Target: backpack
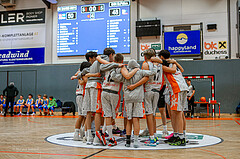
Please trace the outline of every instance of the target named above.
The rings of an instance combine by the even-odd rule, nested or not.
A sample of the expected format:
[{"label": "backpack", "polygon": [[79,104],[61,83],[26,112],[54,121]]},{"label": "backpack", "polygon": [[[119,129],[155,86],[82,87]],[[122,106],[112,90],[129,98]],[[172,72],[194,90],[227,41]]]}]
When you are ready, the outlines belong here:
[{"label": "backpack", "polygon": [[62,107],[62,102],[58,99],[57,101],[56,99],[57,107],[60,108]]}]

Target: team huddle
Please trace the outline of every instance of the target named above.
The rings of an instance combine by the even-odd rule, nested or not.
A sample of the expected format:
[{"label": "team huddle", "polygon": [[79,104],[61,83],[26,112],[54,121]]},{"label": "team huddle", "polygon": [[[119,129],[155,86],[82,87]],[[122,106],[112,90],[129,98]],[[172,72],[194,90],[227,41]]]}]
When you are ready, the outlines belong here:
[{"label": "team huddle", "polygon": [[[75,126],[74,140],[86,142],[87,145],[93,145],[97,146],[101,145],[116,146],[117,142],[114,137],[112,131],[115,127],[115,119],[118,115],[118,113],[121,103],[121,91],[123,91],[123,97],[122,112],[124,119],[124,127],[126,130],[126,147],[131,147],[131,136],[133,127],[134,138],[133,147],[137,149],[140,145],[138,141],[140,130],[140,126],[139,119],[146,115],[147,127],[150,137],[143,145],[150,146],[157,146],[159,142],[156,129],[156,112],[158,107],[161,114],[164,128],[162,137],[168,136],[167,144],[174,146],[186,146],[186,121],[183,111],[188,110],[187,95],[188,87],[182,74],[184,70],[176,60],[170,59],[170,52],[164,49],[157,54],[154,49],[148,49],[142,53],[145,59],[141,69],[136,60],[131,59],[127,65],[123,64],[124,59],[123,55],[119,53],[115,54],[115,51],[111,48],[106,48],[101,56],[98,56],[96,52],[89,52],[85,55],[88,62],[81,63],[80,68],[71,79],[78,79],[78,84],[76,92],[76,102],[78,106],[78,113],[79,117]],[[165,107],[166,102],[174,133],[169,136],[167,131]],[[95,132],[91,132],[93,127],[92,123],[95,123]],[[109,137],[108,143],[106,137],[107,132]]]}]

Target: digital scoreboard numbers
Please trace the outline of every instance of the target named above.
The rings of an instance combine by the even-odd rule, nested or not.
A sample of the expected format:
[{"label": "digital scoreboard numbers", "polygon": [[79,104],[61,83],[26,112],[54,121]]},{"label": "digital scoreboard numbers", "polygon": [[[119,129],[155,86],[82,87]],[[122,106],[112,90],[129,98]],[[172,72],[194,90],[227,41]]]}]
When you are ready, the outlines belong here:
[{"label": "digital scoreboard numbers", "polygon": [[101,55],[106,47],[112,47],[116,52],[121,53],[130,53],[130,1],[117,1],[115,2],[103,3],[99,4],[81,5],[64,6],[58,7],[58,22],[57,45],[57,56],[75,56],[84,55],[90,51],[94,51]]},{"label": "digital scoreboard numbers", "polygon": [[109,10],[109,14],[110,18],[112,16],[120,16],[120,8],[114,8],[116,9],[111,9]]},{"label": "digital scoreboard numbers", "polygon": [[81,13],[83,13],[84,15],[84,13],[99,12],[104,12],[105,10],[105,6],[102,4],[98,5],[93,5],[81,6]]},{"label": "digital scoreboard numbers", "polygon": [[66,15],[67,20],[73,20],[77,19],[77,12],[68,12]]}]

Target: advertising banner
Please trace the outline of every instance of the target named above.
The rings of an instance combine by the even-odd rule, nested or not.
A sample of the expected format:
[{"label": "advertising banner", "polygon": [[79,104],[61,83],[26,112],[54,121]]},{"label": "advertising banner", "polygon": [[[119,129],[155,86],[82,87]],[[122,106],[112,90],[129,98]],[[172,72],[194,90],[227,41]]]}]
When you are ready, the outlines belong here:
[{"label": "advertising banner", "polygon": [[144,59],[141,55],[142,52],[148,49],[152,48],[156,50],[156,52],[160,51],[162,48],[162,44],[159,42],[148,42],[146,43],[140,43],[140,60],[144,60]]},{"label": "advertising banner", "polygon": [[14,49],[0,50],[0,65],[6,65],[23,64],[39,64],[44,63],[44,59],[45,49],[44,47],[40,48],[36,48],[20,49]]},{"label": "advertising banner", "polygon": [[208,60],[215,59],[224,59],[228,58],[229,55],[228,50],[228,44],[226,39],[228,38],[220,38],[218,39],[205,39],[204,42],[204,48],[203,59],[210,59]]},{"label": "advertising banner", "polygon": [[45,23],[45,8],[42,8],[38,9],[34,9],[20,10],[6,11],[0,12],[0,26],[16,25],[33,24]]},{"label": "advertising banner", "polygon": [[164,49],[169,50],[172,56],[186,56],[201,55],[201,45],[200,30],[196,30],[192,31],[188,31],[170,32],[165,32],[164,35]]},{"label": "advertising banner", "polygon": [[10,49],[19,48],[25,48],[40,47],[44,47],[46,39],[45,38],[45,26],[41,25],[34,25],[34,27],[31,25],[27,25],[23,26],[11,26],[13,27],[8,26],[4,27],[0,27],[0,50],[5,49],[7,49],[12,48]]},{"label": "advertising banner", "polygon": [[0,12],[0,65],[5,65],[26,64],[40,64],[45,62],[45,48],[46,34],[45,15],[45,8],[38,9],[30,9],[22,10],[6,11]]}]

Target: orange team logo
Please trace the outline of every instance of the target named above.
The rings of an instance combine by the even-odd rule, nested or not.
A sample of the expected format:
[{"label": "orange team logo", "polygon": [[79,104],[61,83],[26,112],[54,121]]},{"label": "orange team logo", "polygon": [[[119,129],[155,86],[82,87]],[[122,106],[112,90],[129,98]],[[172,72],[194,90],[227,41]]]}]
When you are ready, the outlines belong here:
[{"label": "orange team logo", "polygon": [[141,44],[141,50],[144,51],[150,48],[150,45],[146,44]]},{"label": "orange team logo", "polygon": [[90,18],[90,15],[88,13],[87,17]]},{"label": "orange team logo", "polygon": [[171,101],[171,108],[173,108],[173,110],[177,110],[178,102],[178,94],[174,94],[171,99],[172,103]]},{"label": "orange team logo", "polygon": [[204,42],[204,46],[206,50],[209,50],[218,49],[216,45],[218,44],[216,43],[214,43],[213,41],[210,43]]}]

